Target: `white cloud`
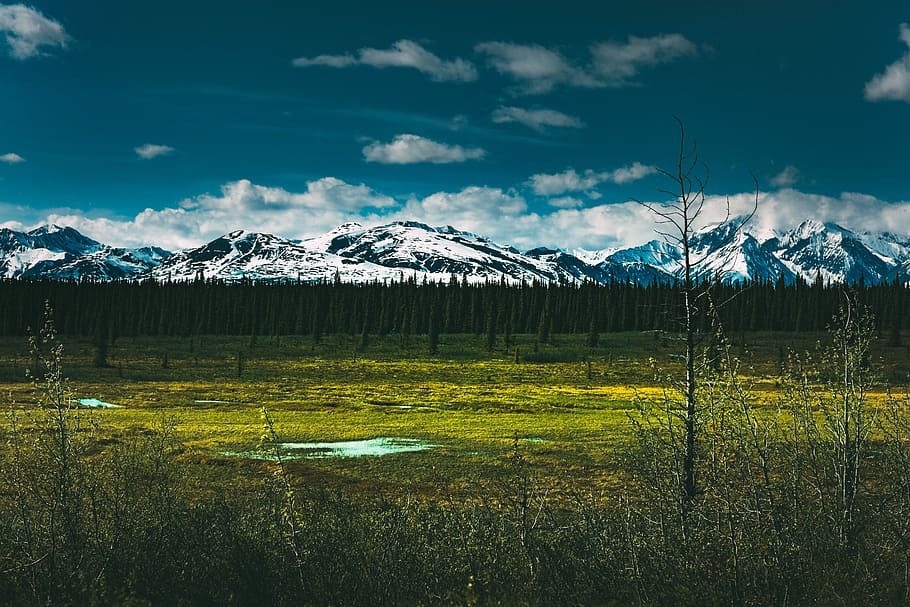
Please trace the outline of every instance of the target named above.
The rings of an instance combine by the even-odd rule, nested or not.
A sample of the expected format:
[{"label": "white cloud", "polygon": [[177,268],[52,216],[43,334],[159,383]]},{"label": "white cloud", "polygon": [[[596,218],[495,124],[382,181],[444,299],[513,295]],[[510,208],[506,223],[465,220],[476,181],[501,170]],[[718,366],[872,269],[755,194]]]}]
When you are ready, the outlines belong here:
[{"label": "white cloud", "polygon": [[535,239],[537,231],[535,227],[540,225],[540,217],[537,213],[529,211],[526,200],[516,191],[490,187],[470,186],[456,192],[438,192],[422,198],[411,197],[404,206],[385,220],[416,219],[432,225],[449,225],[488,237],[498,242],[529,248],[539,244]]},{"label": "white cloud", "polygon": [[591,189],[600,183],[599,174],[589,170],[580,176],[574,169],[569,169],[560,173],[552,174],[536,174],[531,177],[529,182],[535,194],[542,196],[554,196],[570,192],[577,192]]},{"label": "white cloud", "polygon": [[[3,225],[19,228],[48,222],[71,226],[102,242],[122,246],[154,244],[173,250],[199,245],[235,229],[266,232],[290,238],[302,238],[322,234],[342,223],[354,220],[364,225],[378,225],[397,220],[417,220],[433,225],[452,225],[522,249],[540,246],[593,249],[636,245],[657,238],[655,216],[642,205],[631,201],[618,202],[566,195],[547,196],[547,204],[532,208],[519,190],[477,186],[469,186],[456,191],[440,191],[424,197],[411,196],[404,203],[362,184],[351,184],[331,176],[308,182],[305,191],[295,192],[241,180],[224,184],[218,192],[189,198],[175,206],[156,209],[148,208],[130,218],[99,218],[71,208],[40,213],[31,208],[0,203],[0,215],[8,220]],[[832,197],[785,188],[761,194],[758,212],[749,228],[756,235],[793,228],[808,218],[835,223],[857,231],[889,231],[905,235],[910,221],[910,201],[888,202],[869,195],[848,192]],[[728,202],[731,216],[750,211],[754,200],[754,192],[741,192],[729,196],[709,195],[696,228],[725,218]],[[564,171],[565,182],[575,189],[587,187],[585,174]]]},{"label": "white cloud", "polygon": [[[636,162],[626,167],[621,167],[612,171],[598,172],[587,170],[582,174],[577,173],[574,169],[568,169],[560,173],[550,174],[536,174],[531,177],[528,182],[535,194],[542,196],[556,196],[570,192],[590,191],[601,183],[608,182],[623,184],[641,179],[658,171],[655,167]],[[597,196],[588,194],[593,198]]]},{"label": "white cloud", "polygon": [[396,136],[392,142],[387,143],[373,142],[365,146],[362,151],[366,161],[388,164],[434,163],[432,164],[460,163],[469,160],[477,160],[483,158],[487,152],[480,148],[465,148],[459,145],[451,145],[438,142],[413,134],[401,134]]},{"label": "white cloud", "polygon": [[896,100],[910,103],[910,25],[901,22],[899,38],[908,46],[908,51],[897,61],[887,66],[883,73],[875,75],[865,86],[865,98],[870,101],[891,100]]},{"label": "white cloud", "polygon": [[532,94],[546,93],[560,85],[588,88],[623,87],[637,85],[636,78],[642,69],[674,61],[683,57],[698,55],[698,46],[680,34],[675,33],[645,38],[631,36],[626,43],[608,42],[596,43],[590,47],[590,64],[582,66],[575,64],[558,51],[538,45],[526,45],[495,41],[481,43],[475,46],[475,51],[485,56],[489,65],[498,72],[518,82],[521,92]]},{"label": "white cloud", "polygon": [[630,36],[626,43],[604,42],[593,45],[591,51],[593,62],[593,70],[606,86],[619,87],[631,85],[641,69],[671,62],[682,57],[698,55],[698,47],[679,33],[644,38]]},{"label": "white cloud", "polygon": [[477,71],[472,63],[461,58],[450,60],[443,60],[414,41],[403,39],[395,42],[390,49],[362,48],[357,51],[356,58],[353,54],[331,55],[322,55],[312,58],[301,57],[293,60],[292,64],[297,67],[324,66],[336,68],[343,68],[358,65],[365,65],[379,68],[402,67],[415,69],[429,76],[432,80],[440,82],[446,81],[469,82],[477,80]]},{"label": "white cloud", "polygon": [[793,186],[800,180],[801,176],[799,170],[794,165],[787,165],[783,170],[770,179],[770,184],[775,187],[780,188],[788,188]]},{"label": "white cloud", "polygon": [[306,191],[296,193],[280,188],[258,185],[244,179],[224,184],[218,194],[205,194],[182,201],[178,206],[159,209],[147,208],[131,219],[93,218],[77,211],[68,210],[53,212],[41,221],[71,226],[100,241],[121,246],[155,244],[173,250],[196,246],[236,229],[267,232],[293,238],[317,235],[347,221],[367,222],[381,210],[388,210],[399,206],[394,199],[376,192],[367,186],[350,184],[332,176],[308,182]]},{"label": "white cloud", "polygon": [[175,151],[174,148],[166,145],[160,145],[147,143],[134,148],[135,153],[140,157],[144,159],[152,159],[161,156],[169,155]]},{"label": "white cloud", "polygon": [[832,222],[856,231],[888,231],[900,234],[906,234],[910,223],[910,201],[888,202],[866,194],[845,192],[836,197],[813,194],[793,189],[781,189],[761,196],[759,210],[754,223],[765,229],[786,229],[794,227],[808,218],[824,222]]},{"label": "white cloud", "polygon": [[54,47],[65,48],[70,38],[60,23],[46,17],[40,12],[35,9],[22,4],[0,5],[0,33],[5,34],[10,56],[19,60],[24,60],[44,55],[41,47]]},{"label": "white cloud", "polygon": [[468,117],[463,114],[458,114],[451,119],[448,123],[448,128],[453,131],[461,131],[469,125],[469,121]]},{"label": "white cloud", "polygon": [[494,41],[481,43],[475,46],[475,51],[486,56],[488,64],[501,74],[508,76],[519,82],[524,92],[535,94],[545,93],[560,85],[593,88],[603,85],[583,70],[574,66],[562,54],[539,45],[525,45]]},{"label": "white cloud", "polygon": [[0,156],[0,162],[8,164],[15,164],[22,163],[26,162],[25,158],[15,153],[7,153]]},{"label": "white cloud", "polygon": [[542,132],[548,127],[581,128],[585,125],[579,118],[549,109],[528,109],[511,106],[501,106],[492,112],[492,122],[497,123],[505,123],[516,122]]},{"label": "white cloud", "polygon": [[639,162],[635,162],[631,165],[626,167],[621,167],[611,172],[605,173],[605,181],[610,181],[617,184],[623,184],[639,180],[647,176],[657,172],[657,168],[653,166],[643,164]]},{"label": "white cloud", "polygon": [[297,58],[292,61],[292,64],[297,67],[323,66],[337,68],[349,67],[358,64],[358,60],[353,56],[349,54],[335,55],[327,55],[323,54],[312,58]]}]

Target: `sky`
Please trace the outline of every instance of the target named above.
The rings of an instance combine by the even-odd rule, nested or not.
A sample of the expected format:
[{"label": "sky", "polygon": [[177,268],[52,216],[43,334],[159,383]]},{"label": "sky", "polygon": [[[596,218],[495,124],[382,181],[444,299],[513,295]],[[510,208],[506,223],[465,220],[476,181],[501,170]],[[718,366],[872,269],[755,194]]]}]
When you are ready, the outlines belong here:
[{"label": "sky", "polygon": [[611,2],[387,2],[211,1],[39,0],[0,7],[0,226],[24,230],[47,222],[71,226],[104,243],[126,246],[157,244],[174,250],[197,245],[239,228],[294,238],[317,235],[349,220],[371,225],[406,219],[469,230],[518,247],[600,248],[633,245],[654,238],[654,218],[640,202],[668,202],[668,181],[658,169],[674,169],[680,146],[679,119],[707,174],[705,222],[748,208],[759,190],[758,229],[787,229],[807,218],[836,222],[856,230],[910,231],[910,3],[901,1]]}]

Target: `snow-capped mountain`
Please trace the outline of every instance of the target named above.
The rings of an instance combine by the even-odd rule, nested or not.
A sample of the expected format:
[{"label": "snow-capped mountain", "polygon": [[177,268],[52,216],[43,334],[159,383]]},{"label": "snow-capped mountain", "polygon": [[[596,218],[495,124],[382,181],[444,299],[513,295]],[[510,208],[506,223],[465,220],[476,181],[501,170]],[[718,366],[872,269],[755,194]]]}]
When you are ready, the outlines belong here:
[{"label": "snow-capped mountain", "polygon": [[[454,276],[476,282],[503,280],[510,283],[540,281],[565,283],[626,281],[641,284],[673,280],[681,275],[683,254],[680,247],[658,240],[625,249],[569,252],[540,247],[525,252],[449,226],[433,227],[417,222],[396,222],[372,228],[348,222],[318,237],[295,241],[272,235],[237,230],[199,247],[173,254],[158,248],[125,249],[106,246],[70,228],[47,226],[26,233],[0,228],[0,276],[11,278],[91,279],[148,278],[159,280],[192,280],[201,277],[235,281],[239,279],[365,282],[412,279],[444,282]],[[796,280],[875,283],[910,278],[910,237],[886,233],[857,233],[841,226],[808,221],[786,232],[752,232],[738,229],[739,219],[698,230],[689,241],[695,276],[733,281],[758,279],[791,283]]]},{"label": "snow-capped mountain", "polygon": [[796,275],[787,265],[763,248],[755,236],[741,229],[742,222],[739,218],[717,226],[704,229],[697,232],[691,242],[691,257],[695,265],[696,278],[713,278],[718,277],[728,281],[739,281],[757,278],[776,281],[782,278],[788,284],[794,282]]},{"label": "snow-capped mountain", "polygon": [[145,247],[133,249],[109,247],[85,236],[73,228],[47,225],[25,233],[0,227],[0,276],[8,278],[45,278],[57,280],[78,280],[82,279],[103,280],[130,278],[140,275],[157,266],[172,254],[168,251],[155,247]]},{"label": "snow-capped mountain", "polygon": [[243,279],[257,280],[296,279],[304,281],[333,280],[336,275],[347,281],[368,281],[397,279],[401,274],[393,269],[366,262],[360,259],[350,259],[308,248],[296,242],[271,235],[237,230],[216,239],[200,247],[175,254],[148,272],[146,276],[159,280],[186,281],[201,277],[206,279],[214,278],[232,281]]},{"label": "snow-capped mountain", "polygon": [[834,223],[821,223],[808,219],[796,228],[764,242],[762,248],[786,265],[792,272],[810,281],[818,277],[825,281],[854,283],[862,279],[867,283],[876,283],[893,280],[900,264],[910,258],[908,243],[890,234],[871,234],[859,235]]},{"label": "snow-capped mountain", "polygon": [[446,277],[454,275],[476,281],[505,279],[509,281],[571,281],[584,277],[584,272],[577,269],[577,264],[587,267],[582,261],[562,252],[558,259],[549,257],[537,250],[538,255],[524,254],[514,248],[497,244],[483,237],[448,226],[433,227],[417,222],[407,221],[369,228],[354,224],[344,224],[323,237],[302,241],[301,245],[313,250],[337,255],[349,259],[359,259],[389,268],[403,269]]}]

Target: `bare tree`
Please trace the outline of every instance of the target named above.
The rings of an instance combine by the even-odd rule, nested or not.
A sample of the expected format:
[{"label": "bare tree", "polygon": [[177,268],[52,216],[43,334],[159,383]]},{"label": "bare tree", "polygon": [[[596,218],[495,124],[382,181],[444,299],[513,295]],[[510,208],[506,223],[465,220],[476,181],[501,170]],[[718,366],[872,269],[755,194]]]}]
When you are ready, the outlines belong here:
[{"label": "bare tree", "polygon": [[[685,376],[681,386],[684,400],[684,451],[682,459],[682,489],[684,504],[687,510],[700,492],[697,475],[699,406],[696,352],[697,322],[700,307],[707,309],[711,282],[723,279],[725,262],[708,269],[702,268],[706,255],[696,257],[693,248],[693,238],[703,223],[706,200],[705,190],[708,182],[709,173],[707,165],[700,159],[696,143],[688,144],[683,121],[674,116],[679,128],[679,147],[676,165],[671,169],[658,169],[659,173],[668,179],[673,185],[661,189],[660,193],[670,197],[670,201],[665,203],[638,202],[655,215],[658,226],[655,230],[666,243],[681,251],[679,275],[681,294],[681,321],[683,335]],[[759,191],[755,181],[755,198],[751,211],[734,219],[723,239],[715,245],[713,250],[719,250],[734,240],[757,210]],[[725,202],[723,223],[731,222],[730,202],[728,197]]]}]

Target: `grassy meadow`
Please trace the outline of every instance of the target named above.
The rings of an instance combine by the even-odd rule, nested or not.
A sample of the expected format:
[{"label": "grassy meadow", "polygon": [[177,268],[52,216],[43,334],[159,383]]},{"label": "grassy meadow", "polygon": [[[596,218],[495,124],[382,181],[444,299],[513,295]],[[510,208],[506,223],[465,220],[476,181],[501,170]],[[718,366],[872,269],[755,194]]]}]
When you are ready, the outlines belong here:
[{"label": "grassy meadow", "polygon": [[[304,336],[262,337],[118,338],[107,352],[107,368],[96,367],[94,340],[64,338],[63,368],[72,399],[95,398],[124,408],[82,411],[82,415],[99,423],[102,440],[116,442],[170,418],[180,445],[180,461],[190,466],[201,490],[218,492],[220,486],[242,487],[262,472],[262,461],[244,455],[262,451],[263,407],[269,412],[281,442],[332,442],[388,437],[417,439],[435,446],[429,450],[376,457],[296,459],[288,467],[301,482],[357,492],[444,497],[483,495],[487,483],[501,482],[517,447],[540,482],[558,495],[598,492],[621,475],[618,455],[631,438],[632,420],[643,405],[660,401],[682,372],[678,357],[680,346],[672,336],[638,332],[601,335],[597,347],[586,346],[585,336],[556,335],[549,344],[535,344],[535,335],[517,335],[509,350],[486,351],[483,336],[443,335],[439,355],[429,356],[424,339],[371,336],[364,347],[361,336],[329,335],[316,342]],[[805,333],[751,333],[735,336],[733,352],[741,361],[740,373],[754,403],[774,409],[781,404],[780,370],[790,352],[811,352],[825,336]],[[25,376],[29,361],[24,341],[8,339],[0,345],[3,364],[0,388],[14,408],[30,406],[35,392]],[[897,387],[910,370],[908,348],[884,346],[879,339],[872,353],[881,374]],[[872,400],[885,397],[882,385]]]}]

